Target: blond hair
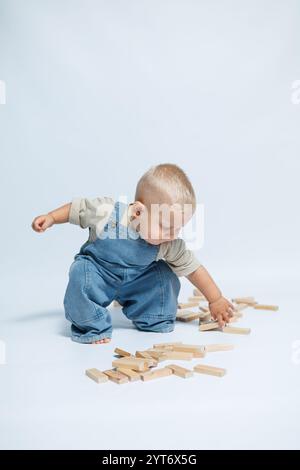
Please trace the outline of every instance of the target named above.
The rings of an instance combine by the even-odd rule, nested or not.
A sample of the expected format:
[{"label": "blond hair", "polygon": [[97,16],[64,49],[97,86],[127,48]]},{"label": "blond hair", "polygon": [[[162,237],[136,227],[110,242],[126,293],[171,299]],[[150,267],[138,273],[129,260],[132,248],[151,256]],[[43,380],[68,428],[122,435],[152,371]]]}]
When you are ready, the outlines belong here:
[{"label": "blond hair", "polygon": [[193,187],[186,173],[178,166],[174,164],[164,163],[150,168],[139,180],[136,189],[135,200],[147,205],[156,199],[156,202],[162,203],[166,201],[173,204],[181,204],[179,205],[191,204],[194,213],[196,205],[196,199]]}]

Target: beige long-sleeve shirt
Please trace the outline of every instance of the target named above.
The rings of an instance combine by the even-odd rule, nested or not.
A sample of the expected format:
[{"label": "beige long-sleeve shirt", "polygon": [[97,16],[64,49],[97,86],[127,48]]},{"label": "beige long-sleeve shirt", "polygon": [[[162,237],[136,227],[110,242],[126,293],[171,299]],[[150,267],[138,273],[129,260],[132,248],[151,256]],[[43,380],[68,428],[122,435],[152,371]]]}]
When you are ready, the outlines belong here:
[{"label": "beige long-sleeve shirt", "polygon": [[[69,222],[84,228],[90,228],[89,242],[94,241],[104,228],[109,219],[114,208],[115,202],[111,197],[98,197],[93,199],[85,198],[75,198],[72,200],[69,218]],[[187,276],[202,265],[192,251],[187,249],[184,240],[178,239],[167,242],[160,243],[156,261],[163,259],[178,276]],[[128,225],[128,220],[126,210],[120,223],[124,225]]]}]

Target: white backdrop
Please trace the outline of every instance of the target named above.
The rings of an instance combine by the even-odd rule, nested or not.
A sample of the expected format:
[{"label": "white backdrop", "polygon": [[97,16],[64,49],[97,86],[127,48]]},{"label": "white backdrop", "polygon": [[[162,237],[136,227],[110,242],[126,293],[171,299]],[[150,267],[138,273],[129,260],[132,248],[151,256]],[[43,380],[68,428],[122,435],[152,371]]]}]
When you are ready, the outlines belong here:
[{"label": "white backdrop", "polygon": [[[0,104],[0,126],[1,290],[0,309],[9,317],[49,308],[61,309],[68,269],[74,255],[87,237],[87,232],[70,225],[57,226],[40,236],[30,228],[33,217],[68,202],[75,196],[133,196],[137,179],[151,165],[163,162],[173,162],[181,166],[191,178],[200,203],[205,204],[205,243],[197,255],[223,288],[230,288],[238,294],[253,294],[246,289],[258,281],[262,292],[274,291],[289,294],[292,282],[298,289],[300,256],[299,187],[300,155],[300,105],[292,96],[292,87],[300,77],[300,13],[298,0],[34,0],[0,0],[0,79],[6,83],[6,104]],[[8,345],[15,328],[11,325],[1,333]]]}]

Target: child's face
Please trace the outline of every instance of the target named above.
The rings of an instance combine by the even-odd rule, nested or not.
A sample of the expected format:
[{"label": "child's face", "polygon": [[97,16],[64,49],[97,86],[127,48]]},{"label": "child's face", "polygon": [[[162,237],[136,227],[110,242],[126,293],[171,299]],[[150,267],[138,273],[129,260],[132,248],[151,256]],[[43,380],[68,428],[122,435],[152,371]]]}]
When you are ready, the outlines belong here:
[{"label": "child's face", "polygon": [[178,238],[180,231],[185,224],[189,221],[192,216],[192,209],[187,208],[183,211],[182,207],[177,204],[170,205],[164,204],[152,204],[148,210],[144,204],[137,203],[141,205],[137,207],[135,211],[135,218],[134,222],[141,237],[150,244],[156,245],[173,240]]}]

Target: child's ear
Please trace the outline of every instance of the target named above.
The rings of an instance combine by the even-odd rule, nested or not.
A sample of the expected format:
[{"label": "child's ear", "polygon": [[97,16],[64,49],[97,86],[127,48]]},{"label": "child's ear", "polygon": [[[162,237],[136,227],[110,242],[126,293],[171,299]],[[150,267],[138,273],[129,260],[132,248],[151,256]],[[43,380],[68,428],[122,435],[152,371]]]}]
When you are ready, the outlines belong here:
[{"label": "child's ear", "polygon": [[141,217],[140,216],[146,209],[145,205],[139,201],[135,201],[133,204],[132,215],[137,218],[137,217]]}]

